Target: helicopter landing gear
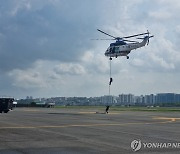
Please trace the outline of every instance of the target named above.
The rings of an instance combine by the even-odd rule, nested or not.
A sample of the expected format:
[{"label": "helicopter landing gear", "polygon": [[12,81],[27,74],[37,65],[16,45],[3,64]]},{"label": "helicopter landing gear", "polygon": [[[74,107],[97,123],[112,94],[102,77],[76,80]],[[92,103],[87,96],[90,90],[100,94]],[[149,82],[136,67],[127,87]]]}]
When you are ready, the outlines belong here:
[{"label": "helicopter landing gear", "polygon": [[116,59],[118,57],[116,54]]},{"label": "helicopter landing gear", "polygon": [[127,59],[129,59],[129,56],[127,56]]},{"label": "helicopter landing gear", "polygon": [[112,57],[110,57],[109,60],[112,60]]}]

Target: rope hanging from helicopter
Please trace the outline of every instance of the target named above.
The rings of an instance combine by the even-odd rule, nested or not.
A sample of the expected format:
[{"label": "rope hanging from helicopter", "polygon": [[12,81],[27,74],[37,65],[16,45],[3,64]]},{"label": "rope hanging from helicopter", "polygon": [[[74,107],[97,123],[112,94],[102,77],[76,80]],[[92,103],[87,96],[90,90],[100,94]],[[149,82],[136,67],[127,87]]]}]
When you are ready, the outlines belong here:
[{"label": "rope hanging from helicopter", "polygon": [[112,58],[109,58],[110,71],[109,74],[110,78],[109,85],[109,96],[110,98],[111,90],[110,92],[111,89],[110,88],[113,81],[113,79],[111,75],[111,64]]}]

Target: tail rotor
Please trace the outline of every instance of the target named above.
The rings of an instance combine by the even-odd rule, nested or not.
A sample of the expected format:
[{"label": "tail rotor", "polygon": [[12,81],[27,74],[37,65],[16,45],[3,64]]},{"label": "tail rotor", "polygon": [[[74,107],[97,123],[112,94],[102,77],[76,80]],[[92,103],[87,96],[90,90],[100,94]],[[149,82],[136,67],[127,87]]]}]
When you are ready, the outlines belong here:
[{"label": "tail rotor", "polygon": [[155,36],[153,35],[149,36],[149,34],[150,34],[148,30],[147,29],[148,36],[147,45],[149,45],[149,38],[151,38]]},{"label": "tail rotor", "polygon": [[143,39],[147,38],[147,45],[149,45],[149,38],[151,38],[155,36],[153,35],[149,36],[149,33],[150,34],[148,30],[147,31],[146,35],[147,33],[148,35],[143,38],[136,38],[139,39],[145,40]]},{"label": "tail rotor", "polygon": [[149,31],[147,29],[148,37],[147,45],[149,45]]}]

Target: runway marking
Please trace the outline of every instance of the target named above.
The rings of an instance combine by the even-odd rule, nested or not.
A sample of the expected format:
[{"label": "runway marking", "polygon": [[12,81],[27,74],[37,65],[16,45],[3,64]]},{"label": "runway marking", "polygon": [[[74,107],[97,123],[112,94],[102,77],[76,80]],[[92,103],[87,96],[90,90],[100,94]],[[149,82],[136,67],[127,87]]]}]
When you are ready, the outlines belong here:
[{"label": "runway marking", "polygon": [[[105,112],[77,112],[80,114],[106,114]],[[117,114],[121,114],[122,113],[114,112],[110,112],[112,113],[108,113],[108,114],[113,115]]]},{"label": "runway marking", "polygon": [[77,112],[80,114],[96,114],[96,112]]},{"label": "runway marking", "polygon": [[147,124],[145,125],[154,124],[162,124],[174,122],[177,120],[180,120],[180,118],[176,118],[160,117],[154,117],[153,119],[165,120],[167,121],[153,122],[143,122],[121,123],[114,123],[108,124],[110,123],[98,124],[80,124],[64,125],[58,125],[54,126],[49,125],[39,126],[12,126],[0,127],[0,129],[30,129],[45,128],[62,128],[77,127],[90,127],[111,126],[119,126],[134,125],[138,125]]},{"label": "runway marking", "polygon": [[10,127],[12,126],[6,127],[0,127],[0,129],[22,129],[20,128],[24,129],[28,129],[43,128],[61,128],[76,127],[86,127],[101,126],[123,126],[133,124],[145,124],[143,123],[131,123],[117,124],[113,123],[115,124],[83,124],[69,125],[52,126],[49,125],[45,126],[16,126],[12,127],[14,126]]},{"label": "runway marking", "polygon": [[25,111],[30,112],[39,112],[39,110],[35,109],[26,109],[22,110],[24,111],[27,112]]},{"label": "runway marking", "polygon": [[180,120],[180,118],[168,117],[154,117],[153,119],[168,120],[173,121]]}]

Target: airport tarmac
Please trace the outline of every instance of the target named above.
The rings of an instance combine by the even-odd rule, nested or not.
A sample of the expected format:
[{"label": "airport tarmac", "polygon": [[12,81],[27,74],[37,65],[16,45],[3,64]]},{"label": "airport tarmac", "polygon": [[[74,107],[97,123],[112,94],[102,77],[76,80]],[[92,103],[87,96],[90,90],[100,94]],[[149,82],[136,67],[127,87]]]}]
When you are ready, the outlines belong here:
[{"label": "airport tarmac", "polygon": [[[61,153],[70,154],[99,154],[103,153],[108,154],[143,153],[163,153],[167,154],[180,153],[180,112],[156,112],[120,111],[116,112],[110,110],[110,114],[103,114],[103,111],[94,108],[82,109],[74,108],[68,109],[46,108],[16,108],[16,109],[6,114],[0,114],[0,154],[50,154],[54,153],[57,154]],[[132,145],[133,149],[131,147],[131,142],[135,140],[139,142]]]}]

